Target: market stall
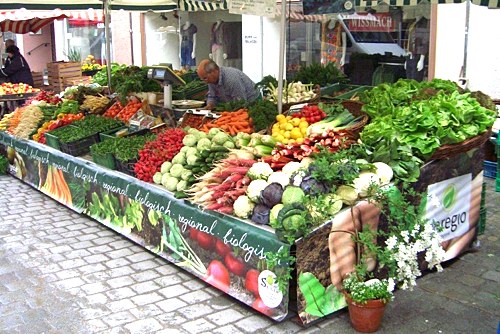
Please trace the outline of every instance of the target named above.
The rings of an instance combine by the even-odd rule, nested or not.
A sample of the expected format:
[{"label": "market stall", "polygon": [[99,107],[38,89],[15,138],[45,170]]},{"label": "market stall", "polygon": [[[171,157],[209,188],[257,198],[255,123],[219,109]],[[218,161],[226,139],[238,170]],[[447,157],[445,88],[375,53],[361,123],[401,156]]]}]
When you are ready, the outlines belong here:
[{"label": "market stall", "polygon": [[[155,117],[148,114],[147,102],[132,98],[122,106],[119,101],[103,101],[97,88],[81,86],[67,90],[63,99],[45,94],[1,120],[0,142],[6,147],[10,173],[63,204],[98,221],[260,312],[278,321],[295,313],[304,325],[344,308],[346,304],[341,292],[344,274],[353,270],[355,264],[346,253],[352,240],[348,233],[357,219],[379,233],[394,233],[393,229],[411,217],[423,227],[418,236],[426,230],[430,257],[424,260],[434,265],[453,258],[468,249],[477,234],[481,199],[483,154],[480,146],[487,140],[494,115],[467,93],[460,93],[454,83],[436,81],[421,87],[409,80],[393,86],[383,85],[366,92],[363,112],[370,116],[355,119],[352,105],[359,105],[360,101],[349,101],[342,104],[311,104],[278,116],[276,105],[269,101],[258,101],[256,105],[233,106],[211,118],[205,116],[189,130],[154,124]],[[392,209],[404,204],[404,216],[382,210],[374,214],[372,197],[382,202],[371,186],[381,189],[406,179],[418,193],[389,203]],[[378,115],[382,104],[395,101],[381,96],[411,91],[410,86],[425,95],[411,96],[393,109],[401,115]],[[415,214],[408,215],[420,204],[425,208],[425,217],[441,225],[439,235]],[[413,278],[394,276],[404,289],[415,283]],[[336,130],[330,120],[347,121],[349,131]],[[275,114],[269,119],[257,118],[255,111],[264,109]],[[430,116],[439,109],[441,120],[450,119],[450,124],[438,123]],[[456,108],[454,116],[439,108],[440,102]],[[359,136],[369,146],[371,154],[354,142]],[[391,130],[409,133],[395,142]],[[412,110],[425,106],[429,109],[418,117]],[[425,262],[415,254],[413,260],[421,266]],[[436,133],[435,137],[427,138],[420,133]],[[385,274],[374,266],[374,275]],[[331,118],[319,123],[328,113]],[[270,134],[255,134],[258,129]],[[413,233],[411,229],[396,234]],[[467,119],[469,127],[460,124]],[[255,120],[248,124],[250,114]]]}]

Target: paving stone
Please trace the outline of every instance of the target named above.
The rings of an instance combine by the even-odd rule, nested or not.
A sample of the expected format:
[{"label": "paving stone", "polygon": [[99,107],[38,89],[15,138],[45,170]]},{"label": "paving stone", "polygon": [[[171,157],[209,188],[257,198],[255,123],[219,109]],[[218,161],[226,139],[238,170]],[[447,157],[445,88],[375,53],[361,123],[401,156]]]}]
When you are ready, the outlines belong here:
[{"label": "paving stone", "polygon": [[101,293],[96,293],[98,294],[94,294],[90,295],[86,294],[86,298],[90,305],[91,304],[105,304],[108,302],[108,298],[105,294]]},{"label": "paving stone", "polygon": [[56,283],[57,285],[58,286],[65,289],[68,289],[76,287],[80,287],[80,286],[85,284],[85,283],[81,278],[77,277],[76,278],[72,278],[59,281]]},{"label": "paving stone", "polygon": [[185,301],[191,303],[198,303],[209,299],[213,297],[208,293],[204,291],[200,290],[201,291],[195,291],[182,295],[180,298]]},{"label": "paving stone", "polygon": [[144,261],[136,263],[131,264],[131,267],[135,270],[139,271],[146,270],[157,267],[157,265],[154,261],[148,260],[149,261]]},{"label": "paving stone", "polygon": [[244,317],[244,315],[237,311],[232,309],[227,309],[215,313],[208,316],[207,317],[210,321],[220,326],[223,325],[237,321]]},{"label": "paving stone", "polygon": [[133,308],[136,308],[136,306],[131,300],[127,299],[122,299],[120,300],[114,301],[106,304],[107,307],[113,312],[117,312],[122,311],[129,310]]},{"label": "paving stone", "polygon": [[129,266],[122,266],[124,267],[119,267],[109,270],[106,271],[106,272],[111,278],[115,278],[117,277],[130,275],[136,272],[136,271]]},{"label": "paving stone", "polygon": [[143,282],[152,280],[157,278],[160,277],[160,274],[153,270],[149,270],[145,271],[132,274],[131,276],[135,281],[139,282]]},{"label": "paving stone", "polygon": [[145,318],[147,319],[142,319],[131,323],[126,325],[125,326],[126,329],[133,333],[140,334],[149,334],[154,332],[163,328],[163,327],[156,319],[152,318]]},{"label": "paving stone", "polygon": [[485,279],[491,280],[496,282],[499,283],[500,283],[500,272],[496,271],[495,271],[489,270],[491,271],[488,271],[484,274],[481,276]]},{"label": "paving stone", "polygon": [[95,254],[97,255],[93,255],[85,257],[84,259],[88,264],[92,264],[101,262],[108,261],[109,259],[108,257],[102,254]]},{"label": "paving stone", "polygon": [[[213,312],[213,310],[209,305],[203,304],[188,304],[187,306],[182,308],[177,311],[182,314],[185,318],[190,319],[196,319],[204,316],[209,314]],[[209,318],[207,317],[210,320]]]},{"label": "paving stone", "polygon": [[109,288],[104,282],[93,282],[95,283],[86,284],[81,286],[82,291],[89,295],[92,294],[103,292],[107,291]]},{"label": "paving stone", "polygon": [[[116,268],[128,265],[131,263],[128,259],[122,257],[118,257],[120,258],[113,259],[105,262],[105,265],[109,268]],[[115,256],[111,256],[112,258]],[[125,254],[124,256],[126,256]]]},{"label": "paving stone", "polygon": [[133,290],[128,287],[124,287],[122,288],[114,289],[106,292],[106,293],[110,299],[115,300],[120,300],[131,297],[136,295],[136,294]]},{"label": "paving stone", "polygon": [[112,288],[118,288],[126,286],[128,286],[135,283],[133,279],[129,277],[125,276],[121,277],[115,278],[108,280],[107,284],[108,283]]},{"label": "paving stone", "polygon": [[159,289],[160,287],[159,285],[151,281],[147,281],[149,282],[144,282],[132,285],[133,286],[130,286],[133,290],[140,294],[146,293],[151,291]]},{"label": "paving stone", "polygon": [[234,324],[237,326],[237,327],[247,332],[255,332],[263,329],[267,327],[272,324],[272,321],[256,315],[255,316],[251,316],[241,320]]},{"label": "paving stone", "polygon": [[197,333],[201,333],[209,331],[216,327],[215,325],[204,319],[196,319],[198,320],[191,321],[186,323],[182,325],[182,329],[183,328],[190,333],[196,334]]},{"label": "paving stone", "polygon": [[159,301],[160,301],[164,300],[164,296],[163,298],[159,293],[153,292],[147,294],[143,293],[135,297],[132,297],[131,300],[137,305],[143,305],[155,303]]},{"label": "paving stone", "polygon": [[212,332],[216,334],[229,334],[227,333],[236,334],[241,334],[245,333],[241,331],[233,325],[229,324],[231,325],[228,325],[214,329]]},{"label": "paving stone", "polygon": [[125,325],[125,324],[133,322],[137,320],[134,315],[127,311],[123,311],[121,312],[113,313],[108,315],[102,319],[107,324],[112,327]]},{"label": "paving stone", "polygon": [[163,313],[163,312],[160,308],[153,304],[149,304],[145,305],[142,305],[135,308],[130,309],[129,311],[135,316],[139,319],[141,319],[151,317],[155,317]]},{"label": "paving stone", "polygon": [[178,284],[170,286],[168,286],[158,291],[158,292],[167,298],[169,298],[185,294],[186,293],[190,291],[187,288],[182,285]]},{"label": "paving stone", "polygon": [[178,309],[187,305],[185,302],[177,298],[171,298],[168,300],[163,300],[155,304],[159,307],[165,312],[170,312]]}]

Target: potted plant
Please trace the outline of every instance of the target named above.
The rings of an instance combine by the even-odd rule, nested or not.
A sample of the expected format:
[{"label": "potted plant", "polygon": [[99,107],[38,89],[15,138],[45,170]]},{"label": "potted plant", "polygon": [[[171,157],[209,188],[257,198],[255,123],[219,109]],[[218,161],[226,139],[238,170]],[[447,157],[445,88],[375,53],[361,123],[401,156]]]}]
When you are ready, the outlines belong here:
[{"label": "potted plant", "polygon": [[420,200],[420,195],[415,193],[409,186],[404,185],[400,187],[381,188],[374,186],[369,186],[376,188],[368,191],[374,196],[369,201],[376,204],[380,211],[380,224],[375,228],[366,228],[356,220],[353,208],[351,214],[355,232],[343,231],[352,234],[356,247],[356,263],[353,271],[345,276],[342,282],[342,289],[347,302],[352,325],[357,331],[367,333],[374,332],[380,327],[386,304],[393,299],[393,292],[395,287],[412,290],[416,283],[416,279],[424,268],[442,270],[440,264],[444,258],[444,251],[441,245],[442,241],[434,224],[424,218],[425,205],[421,204],[417,206],[412,203]]}]

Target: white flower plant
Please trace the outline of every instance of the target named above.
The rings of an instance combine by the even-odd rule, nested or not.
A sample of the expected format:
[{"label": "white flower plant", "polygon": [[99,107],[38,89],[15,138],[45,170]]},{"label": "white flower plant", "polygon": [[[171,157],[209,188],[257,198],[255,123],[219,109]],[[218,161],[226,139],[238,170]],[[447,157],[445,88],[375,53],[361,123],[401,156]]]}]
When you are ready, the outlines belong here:
[{"label": "white flower plant", "polygon": [[[417,199],[420,195],[416,193],[407,184],[400,187],[380,188],[374,185],[370,192],[374,195],[371,200],[381,208],[381,218],[386,226],[375,231],[369,229],[352,233],[357,246],[357,262],[354,272],[350,273],[343,281],[343,289],[353,301],[363,304],[372,299],[380,299],[387,302],[393,299],[393,292],[396,286],[403,290],[413,290],[417,278],[422,275],[420,262],[425,261],[427,268],[442,271],[441,263],[444,258],[445,252],[441,245],[442,240],[435,225],[431,222],[423,218],[424,207],[411,205],[411,199]],[[379,266],[375,272],[368,272],[366,262],[368,258],[376,258]]]}]

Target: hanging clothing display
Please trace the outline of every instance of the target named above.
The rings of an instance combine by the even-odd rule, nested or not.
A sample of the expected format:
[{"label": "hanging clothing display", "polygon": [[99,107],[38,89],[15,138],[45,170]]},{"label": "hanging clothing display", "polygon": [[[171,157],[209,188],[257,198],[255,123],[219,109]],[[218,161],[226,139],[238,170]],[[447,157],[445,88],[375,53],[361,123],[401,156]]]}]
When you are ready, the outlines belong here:
[{"label": "hanging clothing display", "polygon": [[224,38],[224,21],[219,20],[212,25],[211,34],[211,42],[210,40],[211,47],[212,59],[215,61],[217,65],[222,66],[224,65],[224,47],[225,43]]},{"label": "hanging clothing display", "polygon": [[321,58],[321,64],[325,65],[326,64],[332,62],[336,63],[337,67],[341,67],[340,61],[342,58],[342,27],[340,22],[335,22],[331,20],[322,24],[322,29]]},{"label": "hanging clothing display", "polygon": [[180,34],[181,36],[181,66],[196,66],[196,60],[193,56],[193,51],[195,43],[195,36],[197,32],[197,28],[194,24],[190,24],[187,29],[181,28]]}]

